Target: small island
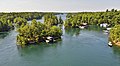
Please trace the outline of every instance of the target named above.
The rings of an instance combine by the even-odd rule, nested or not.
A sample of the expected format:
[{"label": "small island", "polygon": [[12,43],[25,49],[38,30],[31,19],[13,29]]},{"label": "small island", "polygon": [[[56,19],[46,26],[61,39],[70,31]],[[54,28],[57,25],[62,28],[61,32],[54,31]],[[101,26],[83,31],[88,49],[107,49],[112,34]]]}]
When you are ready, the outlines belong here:
[{"label": "small island", "polygon": [[[34,19],[30,22],[32,23],[26,23],[23,21],[22,20],[23,23],[17,30],[19,34],[18,33],[17,40],[17,45],[23,46],[33,44],[40,44],[42,42],[47,42],[45,43],[54,42],[58,42],[56,41],[61,40],[62,31],[60,27],[57,26],[59,23],[58,19],[55,15],[51,14],[47,15],[45,15],[44,18],[44,23],[38,22],[37,23],[36,19]],[[60,24],[61,22],[61,17],[60,19]]]}]

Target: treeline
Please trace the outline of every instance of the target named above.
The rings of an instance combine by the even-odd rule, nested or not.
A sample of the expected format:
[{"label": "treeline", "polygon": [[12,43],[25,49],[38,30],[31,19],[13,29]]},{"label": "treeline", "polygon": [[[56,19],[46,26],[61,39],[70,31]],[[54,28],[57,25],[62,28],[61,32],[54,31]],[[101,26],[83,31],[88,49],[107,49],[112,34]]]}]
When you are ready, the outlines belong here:
[{"label": "treeline", "polygon": [[[57,18],[59,17],[55,16],[62,13],[51,13],[47,12],[49,13],[33,12],[21,12],[17,13],[13,12],[15,13],[0,13],[0,32],[4,32],[9,31],[15,28],[16,27],[19,34],[17,36],[17,43],[22,46],[28,45],[32,43],[33,44],[42,42],[46,42],[51,41],[51,40],[56,41],[60,39],[61,39],[62,31],[57,25],[60,24],[64,23],[63,22],[62,18],[61,17]],[[43,17],[44,17],[44,23],[38,22],[35,20],[40,19]],[[32,22],[30,23],[27,22],[30,20],[32,20]]]},{"label": "treeline", "polygon": [[9,31],[13,29],[14,29],[13,23],[9,20],[8,20],[5,18],[0,18],[0,32],[4,32]]},{"label": "treeline", "polygon": [[[31,23],[26,23],[26,20],[24,23],[24,24],[19,27],[17,31],[20,33],[17,35],[17,43],[22,46],[28,45],[31,44],[38,44],[42,42],[52,41],[56,41],[60,39],[61,39],[62,31],[59,27],[56,26],[59,24],[59,18],[58,18],[53,14],[46,14],[44,17],[44,23],[38,22],[34,19]],[[20,20],[23,22],[25,20]],[[16,20],[15,21],[16,23]]]},{"label": "treeline", "polygon": [[[51,20],[53,19],[44,19],[47,21],[48,20],[54,22],[55,22],[57,23],[53,23],[54,24],[58,24],[59,20],[59,19],[57,20],[56,18],[56,16],[54,16],[50,17],[49,15],[51,14],[56,15],[61,14],[63,13],[58,13],[46,12],[48,13],[42,12],[13,12],[9,13],[0,13],[0,32],[10,31],[10,30],[14,29],[14,25],[16,27],[22,26],[20,25],[25,25],[27,22],[28,21],[35,19],[40,19],[45,15],[47,16],[44,18],[49,18],[47,17],[52,18],[54,19],[55,17],[55,21],[56,19],[57,21],[58,22],[54,21]],[[61,23],[63,23],[62,20]],[[51,22],[50,23],[52,24]]]},{"label": "treeline", "polygon": [[67,18],[64,25],[66,27],[77,27],[81,25],[83,23],[87,23],[89,25],[99,25],[103,23],[105,23],[109,24],[109,27],[114,26],[117,24],[120,24],[120,11],[118,11],[114,9],[110,10],[110,12],[107,8],[106,12],[85,12],[75,13],[71,13],[67,14],[66,18]]},{"label": "treeline", "polygon": [[15,24],[17,26],[22,25],[23,21],[24,23],[24,24],[28,21],[34,19],[41,19],[44,14],[45,13],[33,12],[21,12],[17,13],[14,12],[10,13],[0,13],[0,32],[4,32],[9,31],[13,29],[14,29]]},{"label": "treeline", "polygon": [[39,12],[13,12],[9,13],[0,13],[0,18],[6,18],[11,21],[15,20],[14,19],[14,18],[19,17],[24,18],[28,21],[34,19],[41,19],[44,14],[45,13]]},{"label": "treeline", "polygon": [[45,14],[44,17],[44,23],[49,27],[53,26],[54,25],[63,24],[63,21],[61,17],[58,18],[57,15],[56,17],[54,13],[48,13],[50,14]]}]

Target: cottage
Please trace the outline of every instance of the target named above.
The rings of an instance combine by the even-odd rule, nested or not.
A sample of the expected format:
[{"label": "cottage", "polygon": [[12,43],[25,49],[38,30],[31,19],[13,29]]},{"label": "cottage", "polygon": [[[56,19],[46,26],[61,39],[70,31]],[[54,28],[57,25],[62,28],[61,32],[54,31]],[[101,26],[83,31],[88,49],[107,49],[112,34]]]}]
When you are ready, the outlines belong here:
[{"label": "cottage", "polygon": [[101,26],[99,27],[105,27],[105,28],[109,25],[107,23],[103,23],[99,25]]},{"label": "cottage", "polygon": [[49,37],[51,36],[47,37],[45,41],[48,43],[51,42],[53,42],[53,37]]}]

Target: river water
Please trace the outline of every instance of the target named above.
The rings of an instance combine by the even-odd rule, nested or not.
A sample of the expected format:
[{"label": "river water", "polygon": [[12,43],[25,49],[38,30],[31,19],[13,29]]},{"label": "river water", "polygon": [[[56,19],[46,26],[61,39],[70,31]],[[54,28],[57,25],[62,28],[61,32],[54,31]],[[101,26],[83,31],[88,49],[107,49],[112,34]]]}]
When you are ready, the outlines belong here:
[{"label": "river water", "polygon": [[107,42],[108,44],[108,35],[103,33],[101,29],[102,28],[100,28],[96,26],[91,26],[90,28],[82,30],[78,29],[79,28],[74,29],[70,28],[70,29],[63,30],[63,32],[62,41],[53,44],[49,44],[33,45],[23,48],[17,48],[16,43],[16,38],[17,32],[14,30],[7,33],[0,34],[0,66],[120,66],[120,48],[118,47],[108,47]]}]

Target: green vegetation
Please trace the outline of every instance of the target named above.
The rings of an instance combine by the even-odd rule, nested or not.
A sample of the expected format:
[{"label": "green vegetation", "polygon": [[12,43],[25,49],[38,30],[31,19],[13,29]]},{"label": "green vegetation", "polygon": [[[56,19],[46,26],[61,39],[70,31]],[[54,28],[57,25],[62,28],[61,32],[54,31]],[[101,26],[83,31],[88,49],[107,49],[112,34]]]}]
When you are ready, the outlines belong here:
[{"label": "green vegetation", "polygon": [[18,27],[26,25],[27,21],[26,19],[20,17],[16,17],[14,20],[15,26]]},{"label": "green vegetation", "polygon": [[110,30],[110,35],[109,36],[110,40],[112,43],[120,46],[120,11],[118,11],[114,9],[110,10],[110,12],[107,8],[106,12],[85,12],[75,13],[71,13],[67,14],[65,23],[64,24],[65,28],[78,28],[79,27],[80,29],[80,26],[86,23],[88,25],[96,25],[107,24],[107,27],[113,28]]},{"label": "green vegetation", "polygon": [[[33,12],[26,12],[14,13],[16,12],[10,13],[0,13],[0,32],[6,32],[12,30],[16,27],[17,27],[17,30],[19,33],[17,37],[17,43],[20,45],[24,45],[22,46],[33,43],[37,43],[39,44],[41,42],[47,42],[49,41],[45,41],[48,40],[47,37],[51,37],[55,40],[60,39],[62,34],[62,32],[60,28],[58,26],[58,24],[63,24],[64,23],[65,28],[83,28],[84,24],[91,25],[98,25],[103,24],[105,23],[109,25],[106,27],[113,27],[110,31],[110,41],[116,44],[118,44],[120,41],[120,33],[119,29],[120,31],[120,25],[119,27],[120,21],[120,11],[118,11],[114,9],[110,10],[110,12],[107,8],[106,12],[83,12],[73,13],[69,13],[67,14],[65,22],[63,22],[62,17],[61,19],[61,15],[58,19],[56,15],[62,13],[49,13]],[[41,19],[44,15],[44,23],[38,22],[37,23],[36,19]],[[28,21],[31,20],[33,21],[30,23],[26,22]],[[59,25],[60,26],[62,25]]]},{"label": "green vegetation", "polygon": [[54,25],[58,25],[58,20],[57,16],[56,16],[53,14],[46,14],[44,17],[44,23],[49,27],[53,26]]},{"label": "green vegetation", "polygon": [[109,38],[112,43],[120,46],[120,25],[115,25],[110,31],[110,33]]},{"label": "green vegetation", "polygon": [[[62,24],[63,22],[60,16],[60,19],[59,17],[59,21],[57,17],[58,16],[54,16],[60,13],[49,13],[33,12],[21,12],[17,13],[13,12],[14,13],[0,13],[0,32],[2,32],[9,31],[14,29],[14,27],[17,27],[17,31],[20,33],[17,35],[17,43],[22,46],[28,45],[32,43],[33,44],[42,42],[46,42],[46,39],[48,43],[48,38],[47,40],[48,36],[50,41],[52,37],[52,40],[57,41],[59,39],[61,39],[62,32],[60,28],[56,26],[59,24]],[[41,19],[44,15],[44,24],[40,22],[37,22],[36,19]],[[26,22],[28,21],[31,20],[33,21],[30,23]]]},{"label": "green vegetation", "polygon": [[0,18],[0,32],[4,32],[9,31],[13,29],[14,29],[14,27],[11,21],[6,19],[7,18]]},{"label": "green vegetation", "polygon": [[111,11],[107,10],[105,11],[107,12],[85,12],[75,13],[71,13],[67,14],[66,18],[67,18],[64,25],[66,27],[71,27],[76,28],[74,27],[79,27],[81,24],[86,23],[89,25],[99,25],[103,23],[105,23],[109,24],[109,27],[114,26],[117,24],[120,24],[120,11],[119,11],[112,9]]},{"label": "green vegetation", "polygon": [[37,19],[41,19],[44,14],[45,13],[33,12],[21,12],[17,13],[13,12],[14,13],[0,13],[0,32],[4,32],[9,31],[13,29],[14,29],[14,25],[16,27],[20,27],[21,25],[24,26],[27,22],[28,20]]},{"label": "green vegetation", "polygon": [[9,19],[11,21],[15,20],[14,19],[14,18],[19,17],[24,18],[28,21],[34,19],[41,19],[44,14],[45,13],[39,12],[13,12],[9,13],[0,13],[0,18],[3,18],[1,17]]},{"label": "green vegetation", "polygon": [[63,21],[60,15],[59,20],[59,24],[63,24]]},{"label": "green vegetation", "polygon": [[33,22],[30,24],[27,23],[25,26],[19,28],[18,31],[19,33],[17,37],[17,41],[19,45],[23,46],[33,43],[33,44],[36,43],[45,42],[47,39],[47,37],[53,37],[54,40],[60,39],[62,34],[62,32],[60,28],[56,26],[54,26],[48,27],[47,25],[40,22],[37,22],[35,19],[31,21]]}]

